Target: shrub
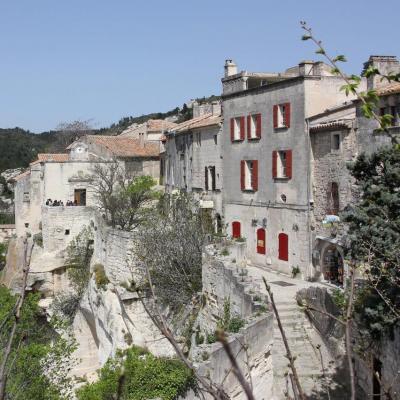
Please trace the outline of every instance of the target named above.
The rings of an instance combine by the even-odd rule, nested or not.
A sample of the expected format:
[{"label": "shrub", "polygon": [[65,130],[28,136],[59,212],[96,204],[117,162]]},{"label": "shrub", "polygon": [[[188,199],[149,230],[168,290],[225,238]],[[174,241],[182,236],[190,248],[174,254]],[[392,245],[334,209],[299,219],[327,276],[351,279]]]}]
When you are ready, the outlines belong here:
[{"label": "shrub", "polygon": [[107,400],[115,398],[121,373],[123,367],[125,379],[122,382],[121,395],[120,399],[141,400],[159,398],[163,400],[172,400],[184,395],[191,388],[195,388],[195,382],[193,374],[181,361],[175,359],[163,358],[157,358],[143,349],[135,346],[123,352],[118,352],[115,358],[109,359],[104,366],[99,372],[99,380],[91,384],[87,384],[76,391],[78,400]]},{"label": "shrub", "polygon": [[207,337],[207,343],[210,344],[215,343],[217,340],[216,334],[214,333],[208,333],[206,339]]},{"label": "shrub", "polygon": [[230,254],[228,249],[226,248],[224,248],[222,249],[220,254],[223,256],[228,256]]},{"label": "shrub", "polygon": [[292,266],[292,270],[291,272],[292,278],[294,278],[301,272],[299,267],[297,266]]},{"label": "shrub", "polygon": [[102,289],[104,290],[109,282],[109,280],[106,275],[104,266],[101,264],[95,264],[93,269],[94,271],[94,277],[96,284],[97,288]]},{"label": "shrub", "polygon": [[237,333],[245,324],[245,321],[241,318],[239,316],[235,316],[231,318],[228,325],[228,331],[233,333]]}]

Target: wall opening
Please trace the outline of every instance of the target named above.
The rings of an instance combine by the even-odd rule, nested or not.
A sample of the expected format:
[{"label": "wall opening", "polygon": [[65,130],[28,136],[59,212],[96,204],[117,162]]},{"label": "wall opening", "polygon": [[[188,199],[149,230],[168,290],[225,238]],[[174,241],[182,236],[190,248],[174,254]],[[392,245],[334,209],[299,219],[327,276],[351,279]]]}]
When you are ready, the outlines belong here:
[{"label": "wall opening", "polygon": [[241,226],[240,222],[236,221],[233,221],[235,222],[232,222],[232,237],[235,238],[240,238],[241,236]]},{"label": "wall opening", "polygon": [[279,259],[284,261],[288,261],[288,235],[284,233],[280,233],[278,237],[278,246],[279,244],[278,253],[278,257]]},{"label": "wall opening", "polygon": [[257,253],[260,254],[266,254],[266,234],[265,229],[261,228],[260,227],[257,231]]},{"label": "wall opening", "polygon": [[338,249],[334,244],[327,246],[322,255],[322,263],[324,279],[334,284],[343,285],[344,267],[343,258]]},{"label": "wall opening", "polygon": [[76,205],[81,206],[86,206],[86,189],[75,189],[74,192],[74,201]]}]

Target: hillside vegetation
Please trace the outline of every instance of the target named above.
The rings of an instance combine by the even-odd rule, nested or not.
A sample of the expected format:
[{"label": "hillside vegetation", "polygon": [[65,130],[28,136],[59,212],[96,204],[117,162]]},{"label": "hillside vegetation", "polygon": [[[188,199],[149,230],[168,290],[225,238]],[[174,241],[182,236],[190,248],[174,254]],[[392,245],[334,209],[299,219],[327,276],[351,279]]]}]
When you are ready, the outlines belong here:
[{"label": "hillside vegetation", "polygon": [[[0,129],[0,173],[5,170],[21,167],[27,167],[31,161],[35,160],[38,153],[46,152],[51,153],[56,153],[65,152],[66,147],[75,140],[77,136],[88,133],[92,134],[109,135],[117,135],[133,123],[143,123],[151,119],[164,119],[170,117],[176,117],[177,122],[181,122],[192,118],[192,110],[185,104],[181,107],[177,107],[165,113],[157,112],[134,117],[132,116],[125,117],[107,127],[96,129],[90,128],[88,120],[82,124],[87,126],[86,130],[64,129],[45,132],[36,134],[18,127],[7,129]],[[220,96],[212,96],[195,99],[200,103],[218,100]],[[60,124],[64,127],[69,125],[74,126],[80,121],[76,121],[71,124]]]}]

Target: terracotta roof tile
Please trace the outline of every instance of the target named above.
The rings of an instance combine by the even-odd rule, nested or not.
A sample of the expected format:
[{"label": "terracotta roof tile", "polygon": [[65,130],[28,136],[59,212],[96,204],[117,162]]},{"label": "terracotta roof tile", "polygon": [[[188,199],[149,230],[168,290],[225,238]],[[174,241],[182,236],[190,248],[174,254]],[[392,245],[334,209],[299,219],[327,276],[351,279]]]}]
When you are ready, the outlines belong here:
[{"label": "terracotta roof tile", "polygon": [[192,129],[221,124],[223,118],[219,115],[206,114],[199,117],[186,121],[182,122],[182,123],[177,125],[173,128],[168,131],[172,132],[181,133]]},{"label": "terracotta roof tile", "polygon": [[139,142],[141,140],[126,136],[114,136],[92,135],[87,135],[86,137],[89,143],[94,143],[98,145],[102,146],[106,148],[114,155],[118,157],[155,157],[159,156],[159,143],[153,143],[145,142],[144,146]]},{"label": "terracotta roof tile", "polygon": [[399,94],[400,92],[400,82],[394,82],[376,90],[377,95],[380,96],[388,95],[393,94]]},{"label": "terracotta roof tile", "polygon": [[165,131],[175,127],[178,124],[169,121],[158,119],[151,119],[147,121],[147,130],[152,132],[155,131]]},{"label": "terracotta roof tile", "polygon": [[31,163],[30,164],[30,165],[34,165],[39,163],[42,162],[65,162],[69,160],[69,154],[65,153],[39,153],[37,157],[39,158]]}]

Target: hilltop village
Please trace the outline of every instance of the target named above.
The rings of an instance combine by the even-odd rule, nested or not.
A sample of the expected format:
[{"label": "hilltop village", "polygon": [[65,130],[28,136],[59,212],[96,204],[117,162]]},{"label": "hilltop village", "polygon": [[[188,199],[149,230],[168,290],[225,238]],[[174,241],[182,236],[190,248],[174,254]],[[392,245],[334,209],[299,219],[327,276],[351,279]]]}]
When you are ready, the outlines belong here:
[{"label": "hilltop village", "polygon": [[[119,223],[109,224],[99,201],[99,192],[93,184],[94,169],[119,167],[127,180],[142,176],[152,177],[157,190],[173,196],[188,192],[211,227],[202,257],[201,293],[206,302],[192,321],[188,343],[179,340],[199,374],[220,385],[230,398],[245,399],[246,395],[220,342],[207,338],[218,326],[228,306],[232,317],[240,319],[240,327],[228,335],[228,341],[256,399],[300,398],[291,388],[291,374],[283,340],[262,279],[266,277],[273,292],[287,340],[295,355],[299,378],[308,398],[324,398],[326,381],[332,389],[331,399],[345,399],[348,392],[343,328],[317,312],[306,315],[298,303],[300,297],[322,307],[326,312],[335,313],[329,297],[330,290],[345,290],[349,267],[345,257],[346,233],[339,215],[357,200],[358,193],[347,165],[363,153],[369,154],[391,143],[391,137],[400,133],[400,83],[383,81],[377,77],[363,78],[359,90],[375,90],[379,100],[379,113],[392,115],[391,135],[381,131],[376,120],[366,118],[361,111],[362,104],[356,96],[342,92],[343,80],[323,62],[304,61],[281,72],[251,72],[239,69],[233,60],[226,59],[220,100],[207,103],[191,103],[193,118],[183,122],[153,119],[132,125],[116,136],[86,135],[77,138],[61,154],[40,153],[27,169],[9,179],[14,191],[15,225],[0,225],[1,235],[8,243],[7,264],[0,276],[1,282],[14,290],[21,286],[21,267],[24,241],[33,241],[27,289],[41,293],[40,306],[50,315],[54,299],[70,287],[67,250],[84,229],[91,229],[91,268],[94,272],[71,325],[78,344],[75,355],[79,362],[71,368],[71,374],[91,382],[97,379],[96,371],[120,350],[133,345],[144,347],[157,356],[172,356],[177,352],[148,313],[137,295],[125,283],[144,273],[135,257],[136,228],[125,228]],[[390,383],[393,393],[400,393],[400,383],[398,379],[400,342],[398,330],[395,338],[364,358],[353,356],[359,399],[366,399],[377,390],[376,372],[380,374],[379,389]],[[363,68],[377,67],[381,73],[400,73],[400,63],[394,56],[371,56]],[[191,310],[173,328],[177,338],[181,337]],[[95,277],[99,267],[105,277],[100,286]],[[321,369],[320,356],[324,358],[326,367]],[[185,398],[199,396],[193,390]]]}]

